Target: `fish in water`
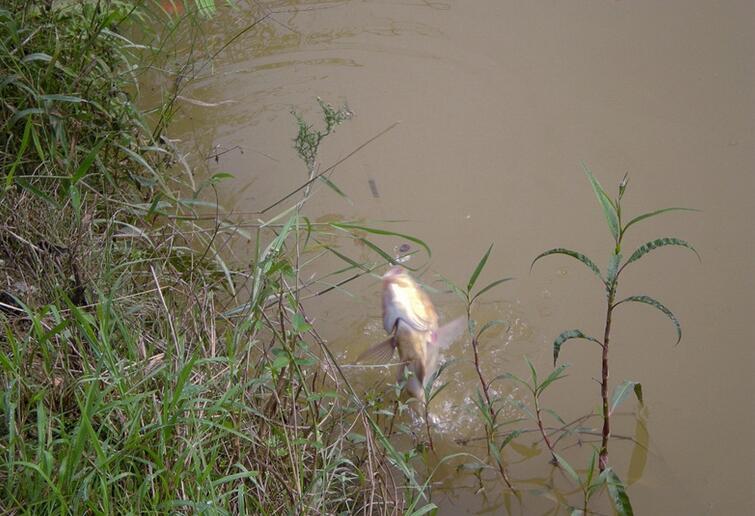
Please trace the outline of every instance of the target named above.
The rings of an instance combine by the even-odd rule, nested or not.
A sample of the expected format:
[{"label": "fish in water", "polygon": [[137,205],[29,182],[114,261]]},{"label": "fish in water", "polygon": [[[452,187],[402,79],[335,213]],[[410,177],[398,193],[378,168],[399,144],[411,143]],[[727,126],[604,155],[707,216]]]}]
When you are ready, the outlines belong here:
[{"label": "fish in water", "polygon": [[397,266],[392,268],[382,276],[382,297],[384,330],[391,335],[388,339],[370,348],[359,357],[358,361],[368,361],[376,363],[388,363],[397,349],[403,367],[399,372],[399,381],[404,380],[405,368],[410,373],[405,386],[409,394],[420,402],[425,402],[424,388],[432,377],[436,369],[440,351],[449,345],[460,336],[464,328],[463,318],[459,318],[441,327],[438,326],[438,315],[429,297],[402,267]]}]

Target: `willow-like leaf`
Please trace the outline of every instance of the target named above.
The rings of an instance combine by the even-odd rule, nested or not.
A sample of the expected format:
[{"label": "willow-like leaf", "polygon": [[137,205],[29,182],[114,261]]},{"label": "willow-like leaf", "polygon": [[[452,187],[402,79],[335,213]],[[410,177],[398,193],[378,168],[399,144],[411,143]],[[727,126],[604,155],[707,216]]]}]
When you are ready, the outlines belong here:
[{"label": "willow-like leaf", "polygon": [[591,270],[603,281],[603,279],[600,270],[596,264],[586,256],[578,252],[563,248],[555,248],[544,252],[537,256],[531,263],[530,271],[531,271],[535,263],[540,259],[546,256],[556,254],[563,254],[574,258],[578,260],[588,267]]},{"label": "willow-like leaf", "polygon": [[519,430],[514,430],[507,435],[499,446],[499,450],[501,450],[512,441],[519,436],[522,432]]},{"label": "willow-like leaf", "polygon": [[577,485],[581,485],[579,476],[572,466],[562,457],[554,452],[553,454],[557,461],[559,465]]},{"label": "willow-like leaf", "polygon": [[602,208],[611,233],[617,243],[620,235],[620,230],[616,208],[610,198],[600,184],[587,167],[583,164],[582,166],[590,182],[594,192]]},{"label": "willow-like leaf", "polygon": [[622,230],[622,234],[625,234],[629,227],[641,221],[654,216],[665,213],[673,211],[700,211],[693,208],[673,207],[667,208],[658,210],[640,215],[634,218],[626,224]]},{"label": "willow-like leaf", "polygon": [[613,414],[615,410],[626,398],[633,389],[641,404],[642,403],[641,384],[638,382],[630,380],[626,380],[615,388],[612,397],[611,404],[609,410],[609,415]]},{"label": "willow-like leaf", "polygon": [[615,509],[620,516],[633,516],[633,510],[628,496],[625,487],[620,479],[613,470],[613,469],[609,467],[603,471],[600,477],[604,480],[608,488],[609,494]]},{"label": "willow-like leaf", "polygon": [[681,239],[670,237],[666,237],[664,238],[660,238],[646,243],[638,248],[629,258],[623,267],[625,267],[631,263],[639,259],[646,254],[655,249],[666,246],[679,246],[687,248],[693,251],[700,260],[700,256],[693,246]]},{"label": "willow-like leaf", "polygon": [[493,288],[503,283],[515,279],[511,277],[505,277],[507,278],[502,278],[494,281],[489,284],[483,288],[472,297],[471,302],[475,300],[483,294]]},{"label": "willow-like leaf", "polygon": [[676,329],[677,335],[676,345],[680,342],[682,335],[681,326],[678,320],[671,310],[670,310],[658,301],[648,296],[631,296],[620,301],[614,305],[614,307],[625,302],[637,302],[647,304],[656,308],[666,315],[673,323]]},{"label": "willow-like leaf", "polygon": [[427,253],[430,258],[432,254],[430,247],[422,240],[412,236],[396,232],[363,226],[346,222],[331,222],[329,226],[344,230],[354,229],[364,231],[368,233],[386,236],[393,236],[403,238],[413,242],[421,246]]},{"label": "willow-like leaf", "polygon": [[578,338],[589,340],[598,344],[602,346],[602,343],[598,340],[585,334],[580,330],[576,329],[572,329],[561,333],[555,340],[553,344],[554,366],[555,367],[560,350],[561,346],[568,340]]},{"label": "willow-like leaf", "polygon": [[474,286],[479,275],[483,269],[488,259],[493,247],[493,243],[492,242],[488,249],[478,263],[475,269],[469,279],[467,287],[467,291],[470,292]]},{"label": "willow-like leaf", "polygon": [[538,395],[544,391],[551,383],[565,377],[562,374],[565,369],[570,365],[568,364],[562,364],[557,368],[553,370],[550,374],[541,384],[537,386],[536,395]]},{"label": "willow-like leaf", "polygon": [[347,201],[351,205],[353,205],[353,201],[349,197],[349,196],[342,191],[332,180],[325,176],[320,176],[320,180],[326,184],[329,187],[337,194]]},{"label": "willow-like leaf", "polygon": [[523,386],[529,389],[530,385],[526,381],[520,377],[512,373],[503,373],[493,378],[489,383],[489,385],[498,380],[505,379],[512,380],[519,383]]},{"label": "willow-like leaf", "polygon": [[606,278],[605,282],[607,289],[611,289],[611,287],[614,283],[617,277],[619,269],[619,264],[621,260],[622,256],[621,254],[612,254],[607,267]]}]

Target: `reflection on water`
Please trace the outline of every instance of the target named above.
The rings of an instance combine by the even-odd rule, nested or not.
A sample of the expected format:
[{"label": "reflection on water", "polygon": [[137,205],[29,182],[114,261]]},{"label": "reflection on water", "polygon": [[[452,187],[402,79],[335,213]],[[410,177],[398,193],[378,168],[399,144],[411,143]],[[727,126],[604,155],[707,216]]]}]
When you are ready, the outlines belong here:
[{"label": "reflection on water", "polygon": [[[202,34],[208,49],[216,49],[263,15],[269,18],[233,42],[184,94],[207,103],[235,100],[213,108],[182,103],[171,133],[211,172],[226,171],[236,176],[221,193],[228,208],[240,214],[256,211],[298,186],[306,173],[290,148],[295,129],[290,109],[311,110],[317,95],[332,102],[347,101],[357,116],[328,140],[320,159],[326,167],[396,121],[402,123],[339,166],[333,178],[351,202],[320,188],[307,208],[310,221],[377,220],[394,230],[422,237],[433,248],[433,261],[421,280],[441,291],[435,272],[462,283],[492,240],[497,243],[486,274],[518,278],[494,291],[475,310],[477,320],[503,319],[509,325],[490,332],[482,344],[483,372],[491,378],[506,371],[527,376],[524,354],[543,372],[552,371],[551,339],[569,327],[600,328],[603,298],[602,286],[579,266],[553,258],[528,271],[530,260],[547,248],[564,245],[598,258],[607,258],[607,233],[578,163],[585,160],[604,184],[614,184],[629,170],[633,186],[624,203],[637,214],[659,206],[684,205],[704,210],[693,218],[670,215],[633,234],[630,247],[669,233],[693,242],[704,258],[703,266],[671,250],[661,251],[628,274],[621,287],[628,294],[655,293],[683,320],[685,339],[673,349],[667,320],[638,307],[626,307],[617,318],[612,352],[612,386],[628,378],[643,383],[647,407],[625,402],[614,421],[611,461],[628,484],[636,511],[647,514],[739,514],[752,505],[753,426],[751,404],[753,275],[752,270],[753,167],[755,159],[754,5],[746,1],[715,4],[701,1],[573,2],[427,1],[253,2],[219,10]],[[536,433],[526,433],[503,451],[524,494],[521,500],[502,490],[493,470],[475,470],[463,459],[438,465],[432,494],[442,513],[558,514],[580,497],[562,471],[551,466]],[[342,364],[349,365],[362,350],[383,338],[377,275],[368,275],[310,299],[308,308]],[[443,357],[452,361],[441,379],[450,383],[431,404],[439,456],[462,451],[484,457],[483,430],[473,401],[478,385],[467,342],[458,342]],[[591,412],[598,404],[598,352],[583,342],[562,349],[569,376],[549,389],[542,402],[569,423]],[[579,472],[585,473],[599,423],[594,418],[580,421],[558,446]],[[345,368],[362,391],[389,392],[392,370]],[[501,419],[524,417],[516,402],[529,402],[526,392],[507,381],[494,383],[495,395],[509,399]],[[445,322],[465,311],[454,297],[439,291],[431,294]],[[320,244],[334,245],[358,259],[371,259],[371,249],[332,235]],[[384,248],[398,250],[406,241],[384,239]],[[603,501],[592,509],[611,512]],[[420,266],[423,258],[412,256],[410,264]]]}]

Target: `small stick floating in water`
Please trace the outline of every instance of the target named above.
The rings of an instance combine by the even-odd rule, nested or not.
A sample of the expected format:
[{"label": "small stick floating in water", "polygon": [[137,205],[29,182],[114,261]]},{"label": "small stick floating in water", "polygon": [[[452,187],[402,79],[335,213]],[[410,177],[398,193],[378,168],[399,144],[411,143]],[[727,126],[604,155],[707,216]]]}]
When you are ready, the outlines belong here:
[{"label": "small stick floating in water", "polygon": [[372,194],[374,198],[380,198],[379,192],[378,192],[375,180],[371,178],[367,180]]}]

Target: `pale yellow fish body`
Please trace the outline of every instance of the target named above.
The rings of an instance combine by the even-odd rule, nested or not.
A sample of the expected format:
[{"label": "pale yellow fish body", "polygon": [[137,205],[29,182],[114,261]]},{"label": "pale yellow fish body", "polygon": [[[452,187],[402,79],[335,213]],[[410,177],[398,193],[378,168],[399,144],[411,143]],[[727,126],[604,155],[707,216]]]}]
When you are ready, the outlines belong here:
[{"label": "pale yellow fish body", "polygon": [[403,366],[399,371],[399,380],[404,379],[404,366],[411,373],[407,381],[406,388],[410,395],[420,401],[424,401],[424,387],[436,369],[440,349],[446,346],[459,335],[463,326],[461,320],[457,320],[440,329],[438,325],[438,315],[429,297],[402,267],[393,267],[382,277],[383,283],[382,287],[383,319],[385,331],[394,336],[393,340],[377,346],[384,346],[388,343],[398,350],[400,360]]}]

